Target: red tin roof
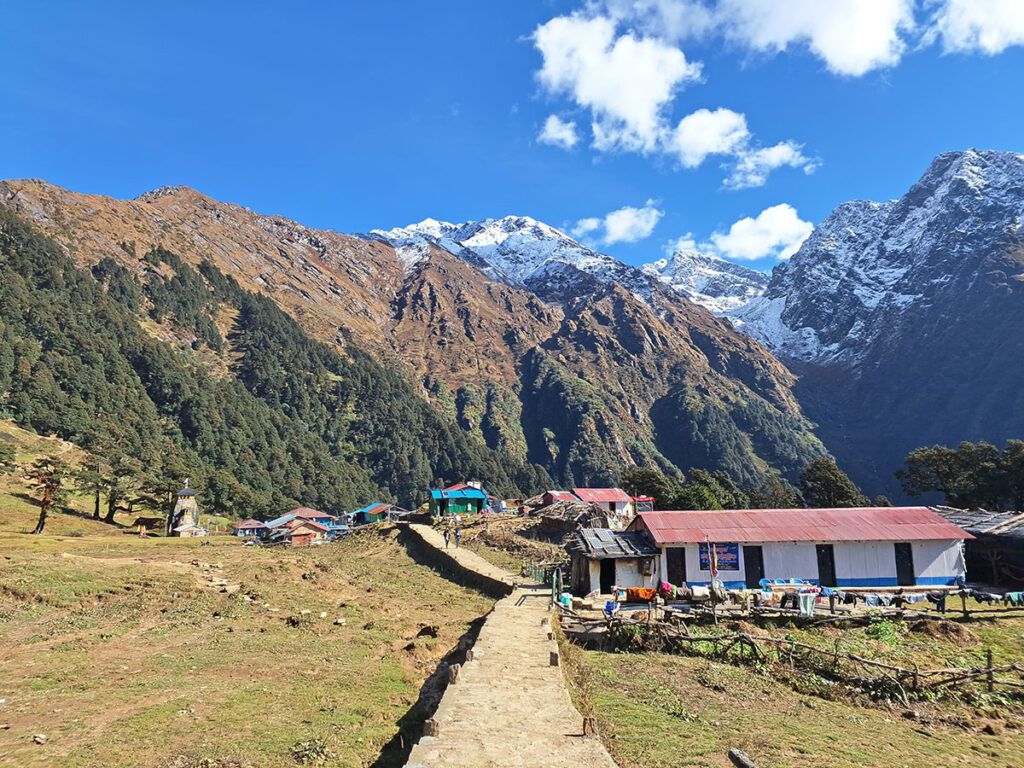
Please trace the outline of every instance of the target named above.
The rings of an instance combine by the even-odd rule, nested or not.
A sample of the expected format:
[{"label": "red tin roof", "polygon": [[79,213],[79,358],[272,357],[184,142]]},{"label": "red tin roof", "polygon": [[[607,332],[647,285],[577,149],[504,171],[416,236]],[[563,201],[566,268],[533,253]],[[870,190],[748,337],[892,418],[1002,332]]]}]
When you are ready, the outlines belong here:
[{"label": "red tin roof", "polygon": [[303,507],[292,509],[289,514],[292,514],[299,518],[310,519],[330,517],[330,515],[311,508]]},{"label": "red tin roof", "polygon": [[647,528],[657,544],[695,543],[709,540],[715,542],[762,542],[805,541],[809,542],[950,540],[973,538],[970,534],[947,521],[926,507],[867,507],[856,508],[678,511],[642,512],[629,528],[638,530]]},{"label": "red tin roof", "polygon": [[300,529],[312,529],[323,532],[326,532],[330,530],[327,526],[313,520],[296,520],[297,525],[293,525],[293,530]]},{"label": "red tin roof", "polygon": [[543,495],[551,497],[553,501],[579,501],[579,499],[572,493],[568,491],[554,490],[549,490]]},{"label": "red tin roof", "polygon": [[626,503],[631,501],[631,497],[622,490],[617,488],[573,488],[573,493],[580,499],[585,502],[592,503]]},{"label": "red tin roof", "polygon": [[248,529],[258,529],[267,527],[265,523],[254,519],[248,519],[233,525],[232,527],[237,530]]}]

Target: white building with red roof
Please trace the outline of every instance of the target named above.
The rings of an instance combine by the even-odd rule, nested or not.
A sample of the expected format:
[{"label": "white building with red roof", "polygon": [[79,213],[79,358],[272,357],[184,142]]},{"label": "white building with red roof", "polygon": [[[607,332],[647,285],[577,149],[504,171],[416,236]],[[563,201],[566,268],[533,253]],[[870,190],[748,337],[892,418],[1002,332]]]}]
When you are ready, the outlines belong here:
[{"label": "white building with red roof", "polygon": [[609,527],[613,530],[623,530],[633,517],[634,513],[634,506],[632,497],[623,490],[618,488],[573,488],[572,493],[583,502],[596,505],[608,512]]},{"label": "white building with red roof", "polygon": [[655,565],[658,579],[674,584],[706,584],[717,578],[729,588],[756,588],[762,579],[800,579],[831,587],[885,588],[953,585],[966,577],[962,543],[973,536],[925,507],[874,507],[864,508],[726,510],[641,512],[627,530],[645,533],[659,552]]}]

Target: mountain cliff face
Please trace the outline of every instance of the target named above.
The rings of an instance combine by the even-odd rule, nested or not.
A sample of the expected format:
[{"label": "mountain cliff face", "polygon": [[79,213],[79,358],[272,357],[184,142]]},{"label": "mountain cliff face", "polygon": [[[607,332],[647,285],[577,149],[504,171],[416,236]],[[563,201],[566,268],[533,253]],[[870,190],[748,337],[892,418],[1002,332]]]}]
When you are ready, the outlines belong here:
[{"label": "mountain cliff face", "polygon": [[644,265],[643,271],[668,285],[694,302],[719,315],[742,306],[762,295],[767,287],[769,279],[765,273],[727,261],[710,254],[705,254],[694,250],[685,249],[678,251],[671,256]]},{"label": "mountain cliff face", "polygon": [[998,442],[1024,433],[1024,268],[1024,155],[973,150],[939,155],[918,182],[901,199],[884,203],[853,202],[840,205],[814,232],[787,264],[777,267],[763,296],[727,314],[736,325],[768,346],[802,376],[797,391],[829,447],[868,490],[897,492],[892,474],[908,451],[920,445],[982,439]]},{"label": "mountain cliff face", "polygon": [[[794,376],[758,344],[648,274],[587,248],[549,226],[521,216],[454,226],[430,220],[406,229],[353,237],[220,203],[188,188],[163,188],[129,201],[77,194],[33,180],[0,183],[0,202],[56,239],[83,268],[110,257],[138,276],[148,269],[143,255],[158,246],[194,266],[208,260],[246,289],[270,298],[312,336],[346,354],[365,351],[389,369],[400,371],[440,415],[486,446],[526,466],[533,462],[546,468],[560,484],[613,482],[623,466],[636,462],[654,463],[671,472],[697,467],[723,468],[742,483],[755,483],[773,466],[792,477],[811,459],[825,452],[793,396]],[[178,342],[201,348],[200,338],[186,335]]]}]

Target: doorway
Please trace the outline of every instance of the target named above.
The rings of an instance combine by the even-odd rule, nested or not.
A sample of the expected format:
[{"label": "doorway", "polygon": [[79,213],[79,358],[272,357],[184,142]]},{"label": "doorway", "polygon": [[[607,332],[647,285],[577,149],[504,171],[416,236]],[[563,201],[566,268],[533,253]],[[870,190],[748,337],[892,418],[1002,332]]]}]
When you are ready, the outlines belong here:
[{"label": "doorway", "polygon": [[600,560],[600,578],[599,583],[601,594],[608,594],[612,592],[612,589],[615,585],[615,560],[610,558]]},{"label": "doorway", "polygon": [[761,546],[757,545],[743,547],[745,579],[745,584],[748,589],[756,589],[760,587],[760,581],[765,578],[763,550]]},{"label": "doorway", "polygon": [[833,545],[829,544],[817,544],[816,550],[819,584],[820,586],[833,587],[837,587],[834,551]]},{"label": "doorway", "polygon": [[916,583],[913,559],[912,544],[905,542],[896,542],[894,546],[897,577],[897,582],[898,586],[912,586]]},{"label": "doorway", "polygon": [[666,580],[671,584],[677,586],[685,585],[686,576],[685,549],[680,547],[674,547],[666,549],[667,569]]}]

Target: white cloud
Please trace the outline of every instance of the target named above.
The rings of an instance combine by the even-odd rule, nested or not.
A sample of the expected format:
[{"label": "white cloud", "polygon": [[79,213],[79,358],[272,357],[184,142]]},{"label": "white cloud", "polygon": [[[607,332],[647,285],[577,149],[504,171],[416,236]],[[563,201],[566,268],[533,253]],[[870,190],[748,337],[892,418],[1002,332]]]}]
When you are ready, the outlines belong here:
[{"label": "white cloud", "polygon": [[701,0],[605,0],[601,2],[590,2],[589,6],[595,14],[604,14],[618,21],[631,25],[643,34],[676,41],[702,36],[712,31],[718,22],[714,10]]},{"label": "white cloud", "polygon": [[650,236],[664,213],[656,207],[655,201],[649,199],[642,208],[627,206],[611,212],[602,217],[590,217],[579,220],[570,232],[576,237],[589,237],[605,245],[623,242],[627,243],[636,242]]},{"label": "white cloud", "polygon": [[576,224],[571,231],[574,237],[584,237],[596,231],[602,226],[603,220],[597,217],[589,217],[578,220]]},{"label": "white cloud", "polygon": [[544,61],[537,76],[542,86],[551,94],[569,96],[579,105],[590,109],[593,117],[594,145],[598,150],[621,149],[648,152],[656,148],[662,132],[664,108],[671,102],[677,89],[685,83],[700,78],[701,65],[688,62],[682,51],[660,39],[636,36],[632,33],[617,34],[615,21],[605,16],[587,17],[581,13],[553,18],[536,29],[532,39]]},{"label": "white cloud", "polygon": [[943,0],[932,4],[936,8],[932,26],[926,38],[929,42],[940,37],[945,52],[979,52],[995,56],[1011,46],[1024,44],[1024,3],[1019,0]]},{"label": "white cloud", "polygon": [[670,257],[681,251],[695,251],[708,250],[707,246],[699,246],[692,232],[687,232],[686,234],[666,243],[664,247],[664,252],[666,256]]},{"label": "white cloud", "polygon": [[700,165],[709,154],[728,154],[734,152],[749,141],[750,137],[745,116],[728,109],[720,108],[713,111],[706,109],[700,109],[684,117],[673,131],[668,141],[669,147],[678,157],[683,166],[692,168]]},{"label": "white cloud", "polygon": [[806,44],[811,51],[825,62],[829,70],[840,75],[860,76],[875,69],[897,64],[907,47],[903,34],[915,27],[913,0],[788,0],[720,0],[717,12],[723,32],[727,37],[760,51],[782,52],[794,44]]},{"label": "white cloud", "polygon": [[728,188],[741,189],[761,186],[765,184],[771,171],[784,166],[799,168],[809,174],[815,170],[816,164],[804,155],[800,146],[792,141],[785,141],[770,147],[744,150],[738,153],[738,160],[725,183]]},{"label": "white cloud", "polygon": [[538,136],[538,141],[565,149],[570,149],[578,143],[578,136],[576,130],[576,123],[572,121],[565,121],[553,114],[548,116]]},{"label": "white cloud", "polygon": [[711,248],[725,258],[747,261],[767,257],[789,259],[813,230],[812,224],[799,218],[796,210],[788,204],[779,204],[765,209],[755,217],[746,217],[735,222],[727,233],[717,232],[710,237]]}]

